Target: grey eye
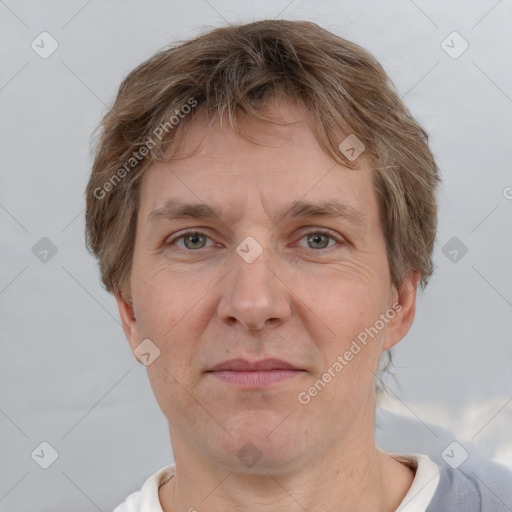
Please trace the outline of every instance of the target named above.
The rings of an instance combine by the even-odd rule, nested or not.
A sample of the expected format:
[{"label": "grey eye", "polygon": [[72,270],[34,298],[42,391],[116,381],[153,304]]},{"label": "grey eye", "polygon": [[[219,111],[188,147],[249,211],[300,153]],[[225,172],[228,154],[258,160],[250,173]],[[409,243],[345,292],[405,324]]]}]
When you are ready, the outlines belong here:
[{"label": "grey eye", "polygon": [[184,240],[184,244],[187,249],[200,249],[204,247],[206,243],[206,240],[208,237],[200,233],[190,233],[192,234],[187,234],[180,237]]},{"label": "grey eye", "polygon": [[332,237],[325,233],[312,233],[307,235],[306,234],[308,244],[312,244],[311,248],[318,249],[322,249],[328,247],[329,241]]}]

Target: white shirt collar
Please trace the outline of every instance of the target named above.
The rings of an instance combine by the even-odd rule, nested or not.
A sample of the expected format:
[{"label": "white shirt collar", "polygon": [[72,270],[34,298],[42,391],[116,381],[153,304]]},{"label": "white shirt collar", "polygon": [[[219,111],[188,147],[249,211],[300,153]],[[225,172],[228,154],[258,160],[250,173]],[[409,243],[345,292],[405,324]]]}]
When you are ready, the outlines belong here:
[{"label": "white shirt collar", "polygon": [[[439,468],[428,456],[420,454],[403,455],[389,454],[398,461],[409,462],[416,466],[416,475],[408,492],[395,512],[425,512],[437,488],[439,481]],[[125,502],[117,507],[113,512],[163,512],[159,499],[158,488],[175,475],[175,464],[161,468],[147,479],[140,490],[129,495]]]}]

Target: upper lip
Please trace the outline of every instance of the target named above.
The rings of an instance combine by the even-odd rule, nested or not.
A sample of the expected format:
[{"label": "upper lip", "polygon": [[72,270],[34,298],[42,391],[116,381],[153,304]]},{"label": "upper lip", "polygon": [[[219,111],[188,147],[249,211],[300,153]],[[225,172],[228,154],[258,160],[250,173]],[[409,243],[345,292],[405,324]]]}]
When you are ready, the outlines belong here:
[{"label": "upper lip", "polygon": [[252,362],[239,358],[237,359],[233,359],[222,362],[214,366],[208,371],[212,372],[219,371],[259,371],[282,370],[298,370],[300,369],[287,362],[279,359],[270,358]]}]

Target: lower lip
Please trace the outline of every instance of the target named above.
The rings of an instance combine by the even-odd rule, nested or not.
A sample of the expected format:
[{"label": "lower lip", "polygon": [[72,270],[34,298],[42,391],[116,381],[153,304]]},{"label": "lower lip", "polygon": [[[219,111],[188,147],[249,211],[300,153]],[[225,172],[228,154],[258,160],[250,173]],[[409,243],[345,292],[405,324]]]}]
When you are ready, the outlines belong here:
[{"label": "lower lip", "polygon": [[239,385],[250,388],[259,388],[290,379],[302,373],[300,370],[271,370],[269,371],[219,371],[211,372],[214,376],[226,382]]}]

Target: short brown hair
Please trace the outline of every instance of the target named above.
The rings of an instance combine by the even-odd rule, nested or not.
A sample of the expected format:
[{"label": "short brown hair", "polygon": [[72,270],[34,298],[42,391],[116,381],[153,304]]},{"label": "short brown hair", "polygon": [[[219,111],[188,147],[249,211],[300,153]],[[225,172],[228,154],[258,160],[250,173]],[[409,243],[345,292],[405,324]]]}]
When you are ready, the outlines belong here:
[{"label": "short brown hair", "polygon": [[130,72],[121,84],[116,100],[98,128],[101,132],[94,149],[94,162],[86,193],[86,235],[88,248],[99,260],[102,281],[108,291],[126,296],[129,285],[139,198],[139,186],[144,169],[154,161],[168,160],[183,138],[184,131],[199,114],[226,117],[231,127],[240,135],[240,118],[271,120],[267,107],[272,99],[282,97],[292,101],[307,113],[320,146],[339,163],[352,169],[358,166],[340,150],[340,133],[355,135],[364,145],[364,153],[374,172],[374,184],[386,246],[392,284],[399,287],[410,270],[418,272],[421,286],[425,287],[432,272],[432,257],[437,225],[437,207],[435,191],[439,179],[437,166],[428,144],[428,135],[410,114],[381,65],[364,49],[323,29],[314,23],[302,21],[264,20],[252,23],[214,29],[193,39],[162,50]]}]

